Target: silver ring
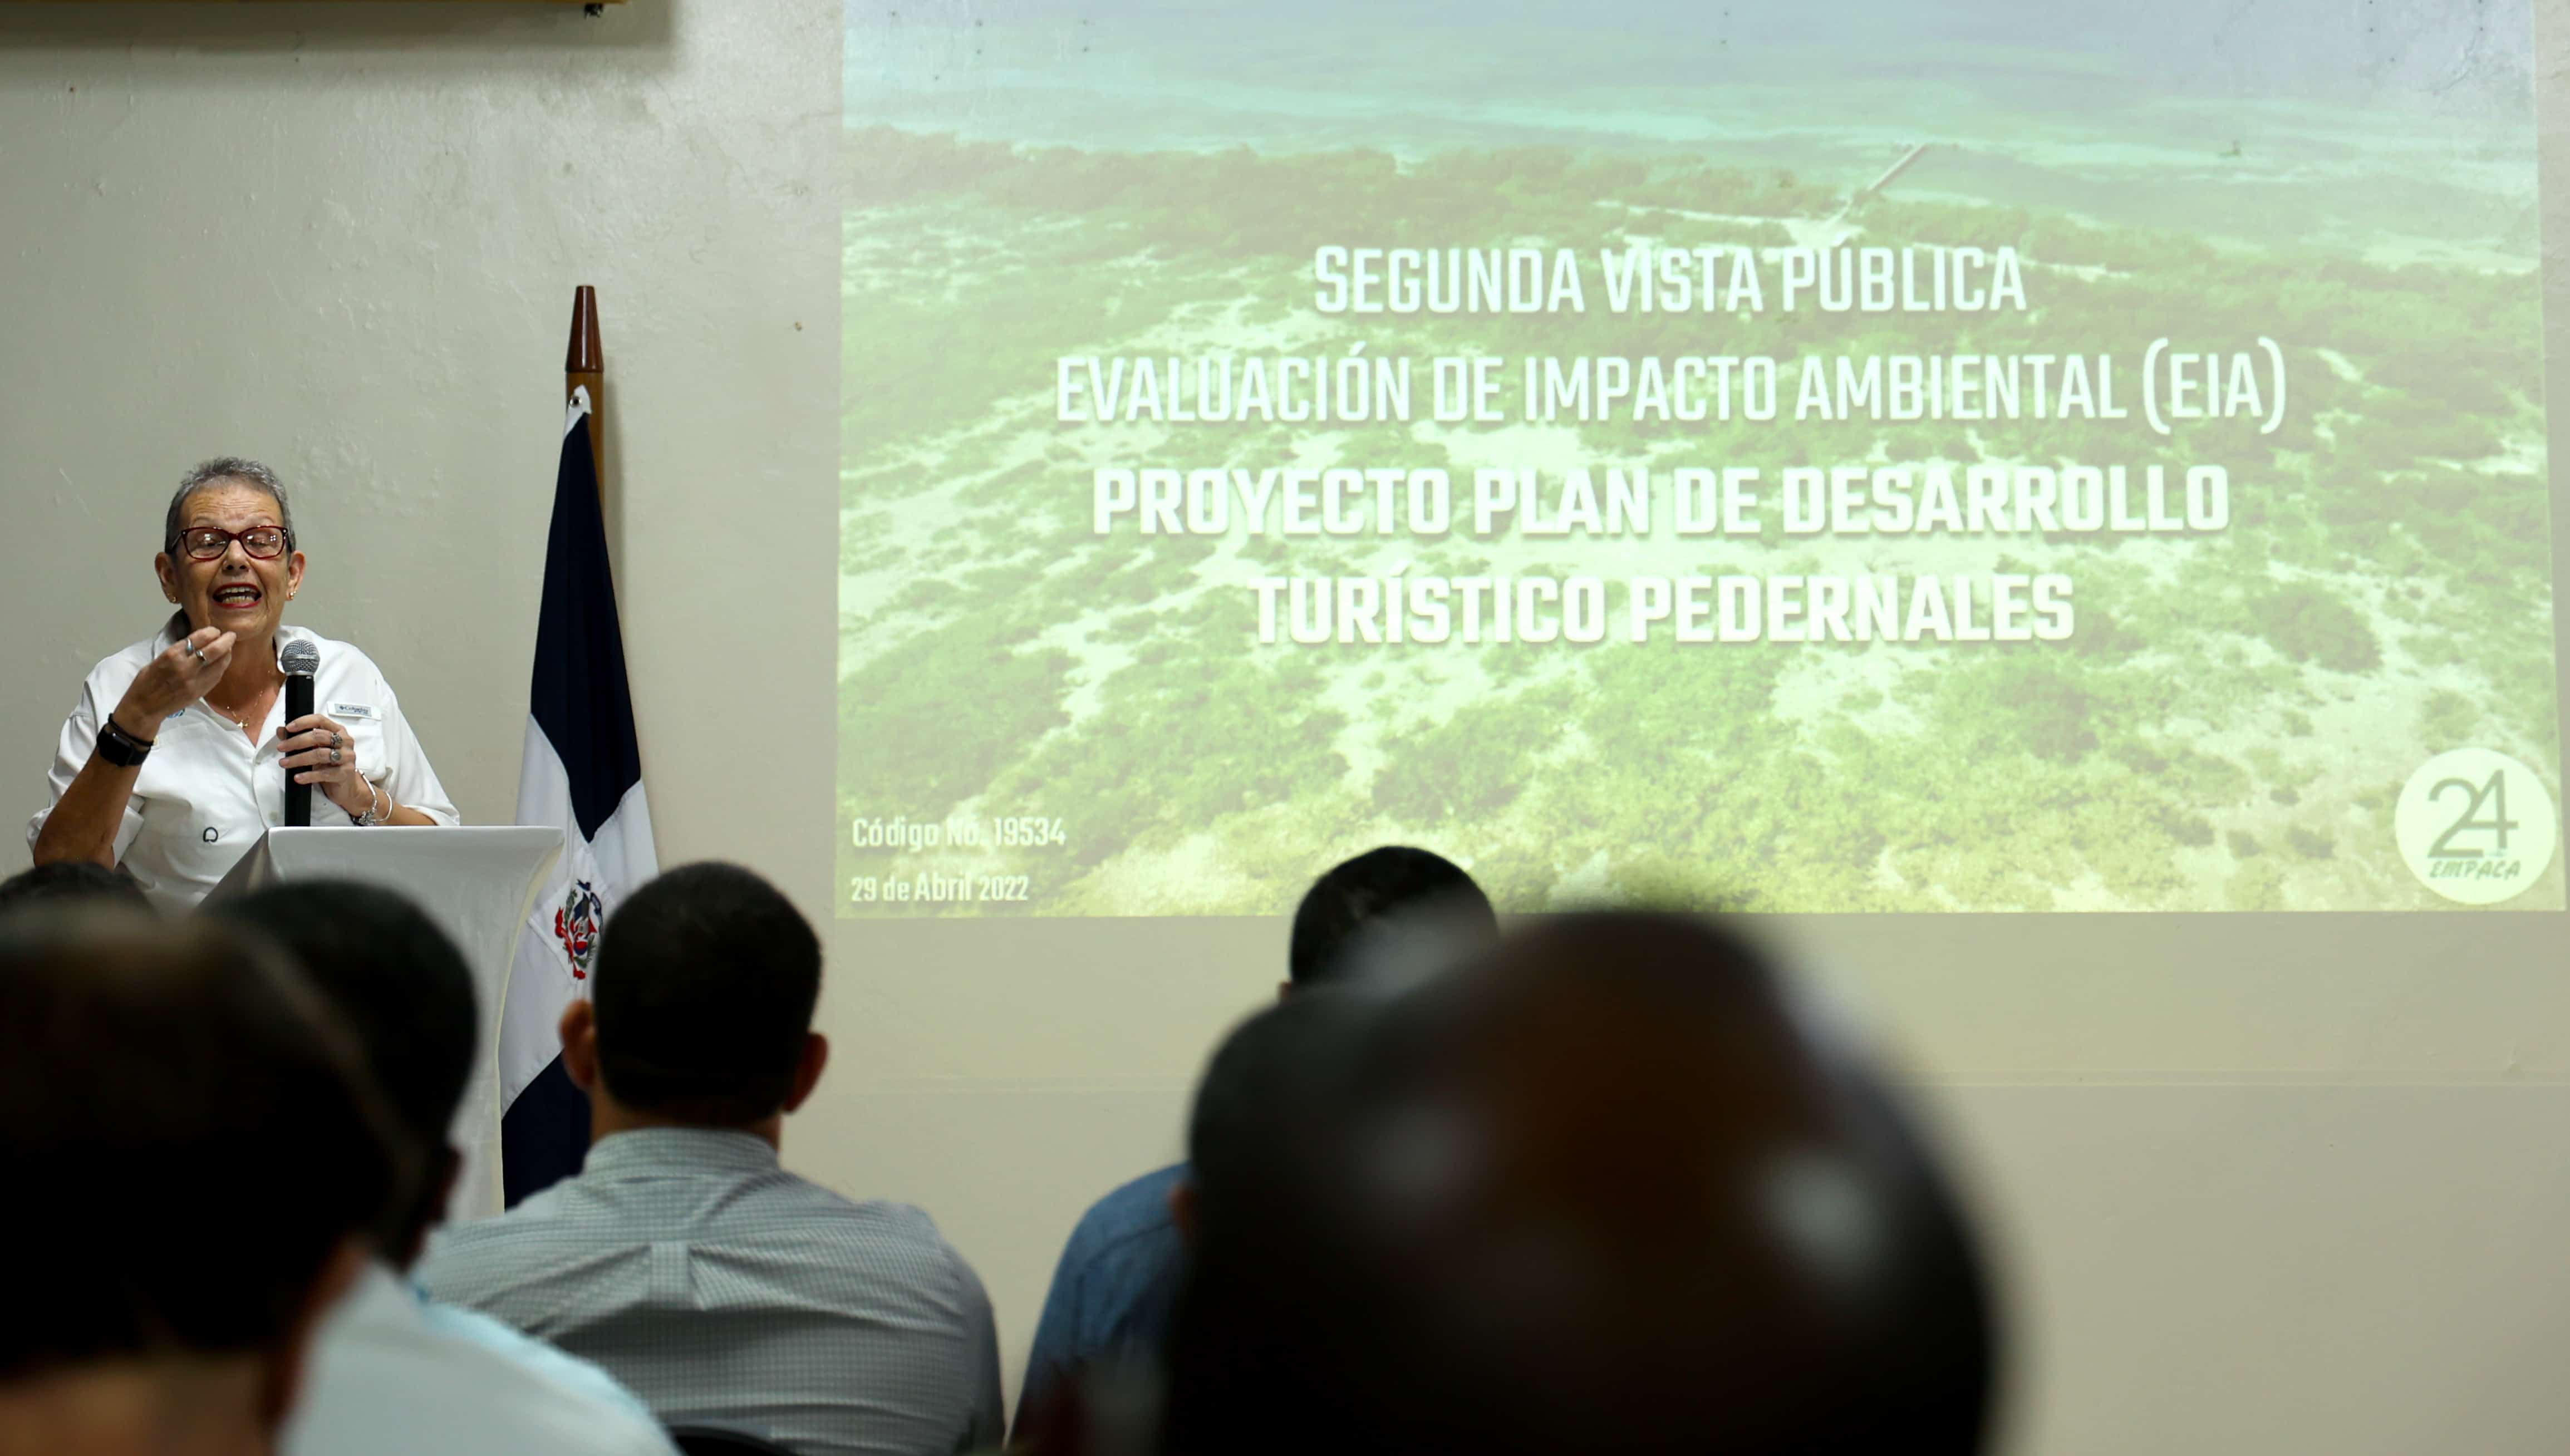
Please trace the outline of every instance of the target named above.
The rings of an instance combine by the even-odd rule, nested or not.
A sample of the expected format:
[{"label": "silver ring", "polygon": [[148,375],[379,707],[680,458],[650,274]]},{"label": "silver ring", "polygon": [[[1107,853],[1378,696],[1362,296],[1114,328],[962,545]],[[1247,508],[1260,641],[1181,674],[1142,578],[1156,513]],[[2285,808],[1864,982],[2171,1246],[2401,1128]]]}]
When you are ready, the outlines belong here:
[{"label": "silver ring", "polygon": [[339,766],[342,761],[341,750],[334,746],[330,751],[330,764],[334,767]]},{"label": "silver ring", "polygon": [[345,747],[346,740],[342,734],[334,730],[332,734],[332,744],[334,751]]},{"label": "silver ring", "polygon": [[183,639],[181,644],[192,656],[201,662],[205,660],[203,651],[192,639]]}]

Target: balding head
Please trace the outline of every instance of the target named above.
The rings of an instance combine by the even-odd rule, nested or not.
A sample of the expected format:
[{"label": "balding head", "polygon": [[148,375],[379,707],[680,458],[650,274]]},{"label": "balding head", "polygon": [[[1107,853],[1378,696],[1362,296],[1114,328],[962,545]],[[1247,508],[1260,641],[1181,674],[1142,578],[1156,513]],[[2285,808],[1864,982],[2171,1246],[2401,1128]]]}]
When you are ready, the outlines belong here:
[{"label": "balding head", "polygon": [[1970,1453],[1981,1445],[1992,1381],[1992,1329],[1974,1253],[1940,1178],[1874,1076],[1808,1022],[1754,950],[1714,924],[1675,916],[1604,914],[1556,918],[1504,942],[1480,964],[1375,1014],[1307,1021],[1301,1041],[1336,1070],[1305,1085],[1298,1115],[1270,1125],[1296,1175],[1289,1194],[1228,1218],[1208,1186],[1200,1266],[1172,1345],[1172,1449],[1655,1453]]}]

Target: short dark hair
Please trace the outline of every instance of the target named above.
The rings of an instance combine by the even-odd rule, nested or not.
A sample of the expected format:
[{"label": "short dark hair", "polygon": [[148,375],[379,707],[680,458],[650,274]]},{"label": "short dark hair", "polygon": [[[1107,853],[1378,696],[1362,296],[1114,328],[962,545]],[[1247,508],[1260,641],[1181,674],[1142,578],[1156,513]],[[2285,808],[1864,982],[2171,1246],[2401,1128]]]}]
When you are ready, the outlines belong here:
[{"label": "short dark hair", "polygon": [[291,1333],[342,1242],[365,1227],[403,1176],[401,1145],[346,1033],[278,951],[245,929],[213,921],[161,922],[91,910],[15,916],[0,931],[0,1164],[24,1195],[0,1200],[0,1246],[29,1253],[11,1276],[9,1317],[0,1320],[0,1379],[101,1359],[256,1353]]},{"label": "short dark hair", "polygon": [[602,936],[593,977],[600,1075],[616,1100],[633,1109],[702,1126],[742,1126],[773,1116],[790,1095],[822,979],[820,945],[809,923],[777,890],[746,868],[705,862],[670,871],[632,894],[614,912]]},{"label": "short dark hair", "polygon": [[211,911],[261,930],[290,953],[355,1036],[369,1069],[428,1176],[393,1200],[376,1226],[385,1252],[399,1260],[437,1217],[445,1170],[453,1159],[449,1136],[478,1045],[478,1003],[470,970],[456,944],[411,901],[390,889],[350,882],[308,881],[273,886],[208,907]]},{"label": "short dark hair", "polygon": [[1351,1075],[1361,1031],[1377,1018],[1378,1000],[1333,986],[1324,992],[1295,995],[1271,1004],[1235,1027],[1214,1052],[1196,1086],[1187,1129],[1188,1169],[1202,1208],[1224,1214],[1223,1228],[1230,1229],[1230,1208],[1253,1210],[1276,1202],[1281,1191],[1306,1180],[1297,1145],[1322,1119],[1315,1114]]},{"label": "short dark hair", "polygon": [[248,487],[268,495],[275,506],[289,552],[294,548],[294,528],[287,493],[276,473],[261,463],[241,457],[225,456],[203,461],[186,473],[170,502],[165,515],[164,550],[176,557],[188,503],[200,491],[227,483]]},{"label": "short dark hair", "polygon": [[1497,915],[1486,894],[1465,870],[1435,853],[1411,847],[1386,846],[1345,861],[1321,876],[1305,895],[1294,917],[1289,948],[1289,974],[1294,985],[1304,986],[1328,981],[1345,967],[1349,951],[1367,930],[1395,915],[1430,910],[1452,917],[1457,927],[1484,937],[1497,935]]},{"label": "short dark hair", "polygon": [[41,905],[99,903],[141,910],[151,910],[150,902],[136,882],[120,872],[90,861],[72,860],[39,865],[0,882],[0,913]]}]

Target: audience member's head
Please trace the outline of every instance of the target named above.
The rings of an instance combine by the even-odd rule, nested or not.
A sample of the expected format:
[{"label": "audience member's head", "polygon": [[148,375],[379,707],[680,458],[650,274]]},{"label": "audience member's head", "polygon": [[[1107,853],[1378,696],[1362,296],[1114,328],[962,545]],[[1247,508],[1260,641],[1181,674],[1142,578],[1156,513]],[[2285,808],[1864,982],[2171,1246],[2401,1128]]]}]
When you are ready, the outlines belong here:
[{"label": "audience member's head", "polygon": [[[1255,1241],[1279,1228],[1253,1212],[1267,1204],[1293,1204],[1327,1172],[1334,1129],[1320,1112],[1346,1074],[1356,1031],[1393,995],[1374,977],[1359,983],[1285,997],[1237,1026],[1218,1047],[1199,1080],[1187,1130],[1188,1174],[1167,1193],[1174,1221],[1191,1246],[1208,1220],[1219,1229],[1227,1256],[1211,1271],[1188,1272],[1193,1259],[1155,1268],[1143,1302],[1154,1334],[1168,1324],[1171,1306],[1184,1294],[1201,1308],[1231,1304],[1232,1272],[1257,1269],[1262,1277],[1276,1271],[1261,1265]],[[1151,1448],[1161,1386],[1151,1352],[1119,1346],[1050,1380],[1037,1403],[1023,1409],[1014,1447],[1054,1456],[1134,1456]]]},{"label": "audience member's head", "polygon": [[1332,994],[1297,998],[1242,1029],[1214,1064],[1238,1074],[1217,1107],[1212,1072],[1197,1114],[1198,1239],[1170,1341],[1167,1449],[1173,1453],[1704,1453],[1708,1456],[1965,1456],[1983,1443],[1994,1379],[1993,1319],[1970,1237],[1935,1167],[1874,1075],[1808,1021],[1759,955],[1719,926],[1686,917],[1625,913],[1565,917],[1510,939],[1463,973],[1385,1003]]},{"label": "audience member's head", "polygon": [[[1318,879],[1299,905],[1290,935],[1288,993],[1361,984],[1386,993],[1420,975],[1486,951],[1499,935],[1496,913],[1487,897],[1464,869],[1429,851],[1392,845],[1341,862]],[[1323,999],[1323,1006],[1280,1017],[1272,1012],[1249,1019],[1217,1050],[1200,1084],[1190,1135],[1189,1174],[1170,1195],[1182,1229],[1191,1230],[1207,1156],[1219,1164],[1277,1109],[1269,1104],[1295,1060],[1276,1050],[1284,1037],[1317,1034],[1306,1028],[1335,1023],[1334,999],[1289,996],[1284,999]]]},{"label": "audience member's head", "polygon": [[442,1211],[460,1160],[448,1136],[472,1068],[477,1041],[477,999],[469,968],[456,944],[409,900],[390,890],[348,882],[308,881],[279,885],[209,906],[211,911],[258,928],[292,955],[358,1041],[367,1066],[404,1134],[421,1177],[391,1201],[375,1225],[380,1252],[397,1267],[407,1268]]},{"label": "audience member's head", "polygon": [[354,1043],[282,955],[246,930],[212,922],[167,923],[91,910],[15,916],[0,931],[0,1160],[13,1192],[0,1200],[0,1246],[17,1251],[0,1335],[0,1447],[70,1451],[198,1446],[262,1450],[294,1401],[311,1329],[366,1259],[365,1228],[403,1177],[398,1138],[362,1070]]},{"label": "audience member's head", "polygon": [[115,870],[89,861],[59,861],[32,868],[0,882],[0,915],[46,906],[99,904],[149,911],[149,900],[134,880]]},{"label": "audience member's head", "polygon": [[593,1001],[573,1003],[562,1021],[567,1071],[601,1110],[600,1135],[634,1126],[674,1125],[762,1131],[772,1138],[777,1120],[808,1097],[826,1059],[826,1042],[810,1029],[822,977],[820,944],[808,922],[770,884],[736,865],[705,863],[675,869],[636,891],[616,910],[602,937],[593,975]]},{"label": "audience member's head", "polygon": [[1329,1114],[1345,1085],[1362,1030],[1373,1028],[1388,1003],[1357,988],[1333,986],[1325,993],[1289,996],[1238,1025],[1217,1048],[1198,1081],[1187,1129],[1188,1178],[1179,1185],[1174,1204],[1183,1233],[1194,1239],[1210,1200],[1225,1230],[1252,1231],[1259,1226],[1238,1216],[1328,1173],[1327,1160],[1337,1150],[1342,1121]]},{"label": "audience member's head", "polygon": [[1491,901],[1466,871],[1432,851],[1389,845],[1338,864],[1319,878],[1302,899],[1293,921],[1289,946],[1290,987],[1301,989],[1339,978],[1362,953],[1368,941],[1396,924],[1420,927],[1445,940],[1453,951],[1476,952],[1499,933]]}]

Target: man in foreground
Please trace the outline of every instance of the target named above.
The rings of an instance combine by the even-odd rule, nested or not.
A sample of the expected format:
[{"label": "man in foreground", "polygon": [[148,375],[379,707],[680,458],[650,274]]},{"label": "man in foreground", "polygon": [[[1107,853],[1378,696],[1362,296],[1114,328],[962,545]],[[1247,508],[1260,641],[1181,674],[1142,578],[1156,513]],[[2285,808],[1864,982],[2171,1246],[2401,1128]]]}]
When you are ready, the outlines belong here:
[{"label": "man in foreground", "polygon": [[17,1253],[0,1327],[0,1454],[22,1456],[257,1456],[268,1451],[301,1392],[314,1328],[366,1265],[365,1226],[408,1181],[396,1140],[347,1036],[279,954],[241,931],[211,924],[173,925],[95,912],[15,917],[0,933],[0,1161],[14,1192],[0,1201],[0,1245]]},{"label": "man in foreground", "polygon": [[826,1064],[827,1042],[810,1029],[820,985],[820,947],[809,924],[772,887],[739,867],[707,863],[672,871],[632,894],[608,924],[596,960],[593,1001],[574,1002],[561,1020],[565,1070],[593,1101],[593,1145],[583,1172],[497,1219],[448,1230],[434,1242],[421,1274],[432,1295],[480,1309],[605,1367],[643,1398],[663,1424],[739,1429],[805,1456],[941,1456],[999,1440],[1000,1388],[992,1312],[978,1277],[918,1209],[880,1201],[858,1204],[780,1170],[782,1120],[809,1097]]},{"label": "man in foreground", "polygon": [[1051,1452],[1155,1448],[1164,1456],[1380,1456],[1434,1451],[1493,1456],[1973,1456],[1988,1440],[1996,1355],[1995,1321],[1972,1240],[1940,1173],[1872,1068],[1811,1022],[1757,953],[1717,925],[1687,917],[1624,913],[1564,917],[1515,937],[1482,963],[1387,1005],[1298,998],[1237,1032],[1208,1074],[1190,1138],[1199,1158],[1190,1267],[1166,1349],[1168,1395],[1158,1438],[1117,1439],[1109,1421],[1055,1423],[1077,1436]]},{"label": "man in foreground", "polygon": [[63,861],[31,868],[0,882],[0,915],[75,905],[114,907],[149,912],[153,906],[136,883],[119,872],[87,861]]},{"label": "man in foreground", "polygon": [[275,887],[209,907],[216,915],[266,931],[299,962],[306,978],[354,1035],[422,1177],[379,1211],[373,1222],[375,1256],[320,1333],[306,1402],[286,1430],[285,1456],[432,1456],[465,1451],[507,1456],[669,1456],[674,1450],[645,1407],[598,1368],[552,1349],[487,1316],[426,1301],[404,1278],[449,1200],[461,1159],[448,1138],[479,1041],[477,997],[461,951],[420,910],[392,891],[358,884],[315,881]]},{"label": "man in foreground", "polygon": [[[1018,1411],[1023,1429],[1059,1379],[1099,1357],[1153,1352],[1164,1332],[1184,1245],[1171,1213],[1189,1173],[1182,1162],[1136,1178],[1099,1199],[1078,1222],[1059,1262],[1029,1357]],[[1342,863],[1324,874],[1302,898],[1291,927],[1285,994],[1343,980],[1361,959],[1368,940],[1402,922],[1420,922],[1464,949],[1477,949],[1497,935],[1497,916],[1487,897],[1466,871],[1432,852],[1408,847],[1382,847]]]}]

